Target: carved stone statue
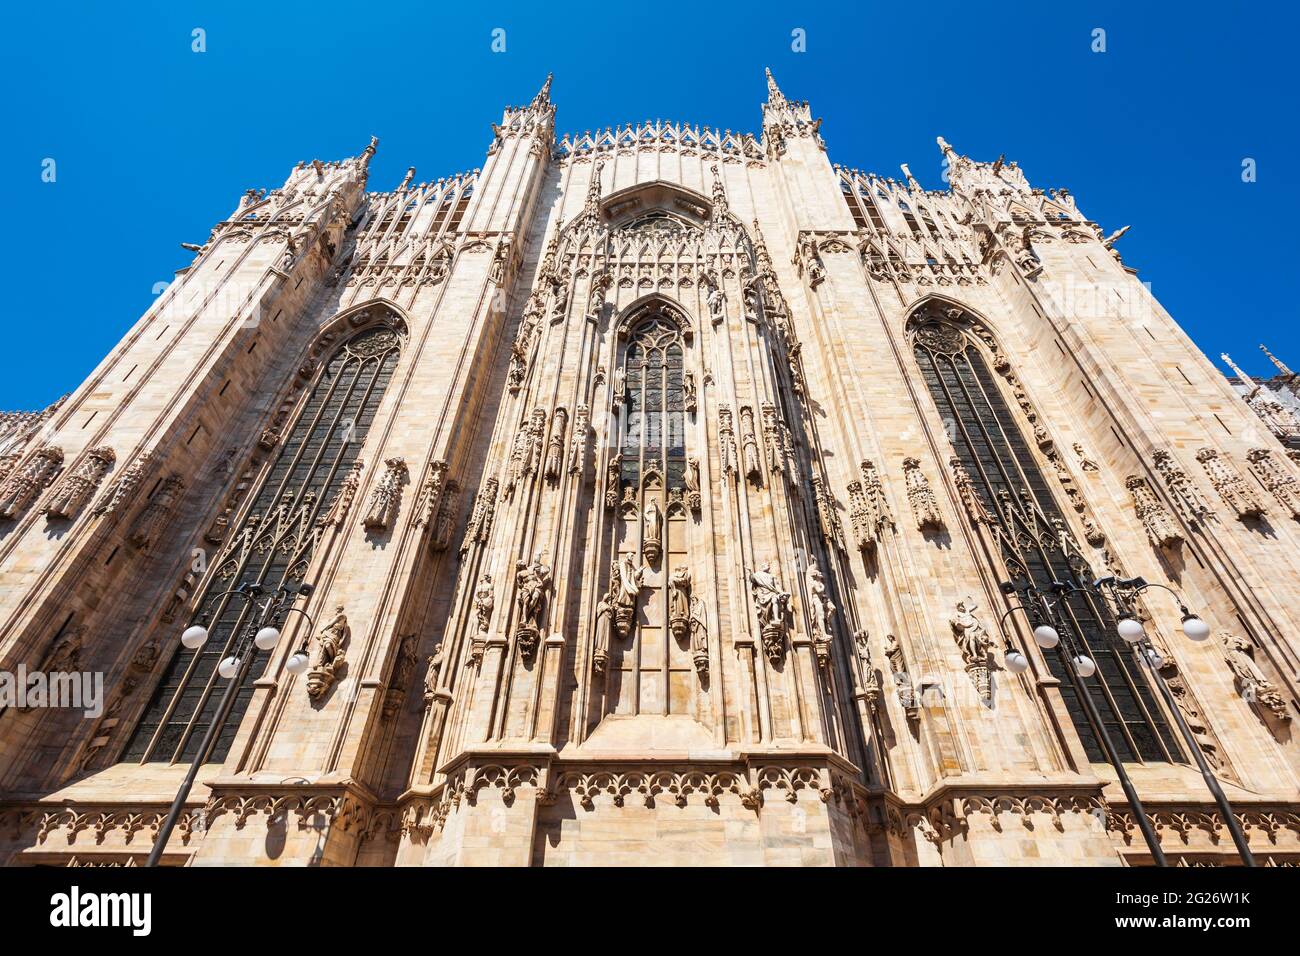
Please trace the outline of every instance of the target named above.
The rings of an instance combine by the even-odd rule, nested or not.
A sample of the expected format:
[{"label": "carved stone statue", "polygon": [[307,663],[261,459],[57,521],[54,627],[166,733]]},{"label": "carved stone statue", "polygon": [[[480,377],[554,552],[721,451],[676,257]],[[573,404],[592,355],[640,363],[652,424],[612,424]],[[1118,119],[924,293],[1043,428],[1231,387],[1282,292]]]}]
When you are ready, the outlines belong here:
[{"label": "carved stone statue", "polygon": [[693,372],[687,370],[683,377],[683,407],[686,412],[695,412],[697,407],[697,391]]},{"label": "carved stone statue", "polygon": [[687,459],[684,478],[687,502],[692,512],[699,514],[702,505],[701,494],[700,462],[698,457],[693,456]]},{"label": "carved stone statue", "polygon": [[551,569],[543,560],[545,554],[539,553],[531,564],[523,561],[516,563],[516,603],[517,621],[515,635],[518,646],[525,659],[531,659],[541,631],[547,599],[551,585]]},{"label": "carved stone statue", "polygon": [[619,593],[619,563],[616,559],[611,565],[609,586],[596,606],[595,641],[593,656],[593,671],[597,674],[603,673],[608,660],[610,631],[613,627],[613,616]]},{"label": "carved stone statue", "polygon": [[719,284],[711,284],[707,296],[707,305],[711,322],[716,325],[725,319],[725,298]]},{"label": "carved stone statue", "polygon": [[759,571],[749,573],[749,578],[756,613],[758,618],[766,655],[773,664],[784,656],[786,631],[791,595],[780,587],[780,583],[772,572],[770,562],[764,562]]},{"label": "carved stone statue", "polygon": [[433,654],[429,656],[423,683],[423,700],[426,705],[431,703],[434,699],[437,688],[440,673],[444,660],[443,644],[439,642],[435,647]]},{"label": "carved stone statue", "polygon": [[620,637],[627,638],[630,633],[646,567],[638,565],[633,554],[625,554],[616,563],[618,588],[614,595],[614,623]]},{"label": "carved stone statue", "polygon": [[693,663],[698,673],[701,677],[707,676],[709,668],[708,636],[706,622],[706,613],[703,601],[698,597],[691,597],[690,627],[692,656]]},{"label": "carved stone statue", "polygon": [[830,599],[825,580],[819,567],[815,564],[811,564],[806,573],[809,601],[810,616],[813,624],[813,634],[814,650],[820,665],[824,667],[829,663],[829,653],[833,638],[833,624],[836,607]]},{"label": "carved stone statue", "polygon": [[973,615],[978,606],[969,597],[958,601],[955,614],[949,621],[956,642],[966,665],[966,669],[982,698],[987,700],[992,692],[988,666],[988,654],[995,644],[985,628]]},{"label": "carved stone statue", "polygon": [[339,604],[336,608],[335,617],[323,627],[315,642],[312,665],[306,678],[307,693],[312,700],[319,700],[332,687],[346,664],[346,646],[350,638],[350,628],[343,606]]},{"label": "carved stone statue", "polygon": [[644,512],[644,538],[642,550],[647,560],[652,564],[657,563],[662,554],[662,547],[664,518],[663,513],[657,501],[653,497],[647,502]]},{"label": "carved stone statue", "polygon": [[1225,632],[1223,639],[1226,661],[1236,679],[1239,695],[1248,702],[1260,704],[1280,720],[1290,720],[1291,716],[1287,709],[1285,700],[1255,661],[1253,655],[1253,645],[1242,637]]},{"label": "carved stone statue", "polygon": [[687,637],[691,608],[692,575],[688,567],[682,565],[673,569],[670,578],[670,585],[668,597],[669,607],[669,626],[675,638],[682,640]]}]

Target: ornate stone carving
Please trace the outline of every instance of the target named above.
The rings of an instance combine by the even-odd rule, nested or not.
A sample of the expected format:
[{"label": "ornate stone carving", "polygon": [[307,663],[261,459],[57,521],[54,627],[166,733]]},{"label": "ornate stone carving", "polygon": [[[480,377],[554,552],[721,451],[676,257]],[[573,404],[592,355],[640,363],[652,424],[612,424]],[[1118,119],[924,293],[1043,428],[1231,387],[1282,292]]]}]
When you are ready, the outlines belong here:
[{"label": "ornate stone carving", "polygon": [[554,482],[558,481],[562,473],[563,467],[564,443],[568,414],[564,407],[557,407],[552,418],[551,434],[548,443],[548,448],[544,466],[544,476],[547,481]]},{"label": "ornate stone carving", "polygon": [[950,618],[950,626],[956,643],[961,653],[968,674],[971,678],[981,699],[988,701],[991,697],[991,684],[988,661],[989,653],[997,646],[984,627],[975,617],[973,612],[979,608],[970,597],[957,602],[955,615]]},{"label": "ornate stone carving", "polygon": [[425,674],[423,680],[422,699],[426,707],[432,704],[436,697],[441,670],[445,659],[445,653],[443,649],[443,643],[439,642],[434,649],[434,653],[427,658]]},{"label": "ornate stone carving", "polygon": [[90,450],[72,473],[63,480],[55,490],[44,509],[45,513],[53,518],[73,518],[94,493],[102,480],[117,459],[112,447],[98,446]]},{"label": "ornate stone carving", "polygon": [[701,491],[700,466],[699,458],[692,456],[687,459],[684,477],[684,483],[687,503],[691,511],[698,515],[702,506]]},{"label": "ornate stone carving", "polygon": [[709,670],[709,660],[708,637],[706,622],[706,611],[703,601],[697,596],[691,596],[690,632],[693,664],[698,674],[702,677],[707,677]]},{"label": "ornate stone carving", "polygon": [[683,381],[683,409],[688,413],[695,413],[697,410],[697,390],[693,371],[688,370],[684,372]]},{"label": "ornate stone carving", "polygon": [[918,719],[920,714],[918,697],[906,663],[900,642],[894,634],[888,633],[885,639],[885,653],[897,691],[898,698],[904,709],[908,719]]},{"label": "ornate stone carving", "polygon": [[346,648],[350,640],[351,631],[343,605],[337,605],[334,618],[325,625],[315,639],[306,684],[308,696],[313,700],[320,700],[335,683],[347,664]]},{"label": "ornate stone carving", "polygon": [[606,470],[605,503],[607,508],[612,509],[617,506],[621,497],[621,473],[622,455],[616,452],[610,455]]},{"label": "ornate stone carving", "polygon": [[718,430],[719,452],[722,470],[725,477],[733,477],[738,473],[737,456],[737,449],[732,422],[732,415],[729,405],[720,405],[718,411]]},{"label": "ornate stone carving", "polygon": [[1098,471],[1098,464],[1086,454],[1082,444],[1078,442],[1073,442],[1073,448],[1081,468],[1084,472],[1091,471]]},{"label": "ornate stone carving", "polygon": [[185,482],[178,474],[171,474],[162,484],[136,520],[128,539],[130,543],[143,550],[147,550],[155,541],[160,532],[172,522],[175,508],[185,488]]},{"label": "ornate stone carving", "polygon": [[1162,449],[1154,452],[1152,462],[1164,481],[1171,498],[1184,519],[1190,522],[1203,522],[1214,514],[1200,496],[1184,471],[1180,468],[1170,452]]},{"label": "ornate stone carving", "polygon": [[764,562],[759,570],[748,574],[755,610],[757,615],[765,653],[772,665],[780,662],[784,658],[791,594],[783,590],[779,581],[771,570],[770,562]]},{"label": "ornate stone carving", "polygon": [[590,432],[590,413],[587,404],[581,404],[577,406],[571,444],[570,458],[568,470],[571,475],[582,475],[586,467],[587,451]]},{"label": "ornate stone carving", "polygon": [[1278,463],[1269,450],[1261,448],[1249,450],[1247,457],[1251,468],[1264,486],[1281,506],[1290,518],[1300,519],[1300,485],[1292,475]]},{"label": "ornate stone carving", "polygon": [[21,469],[7,478],[0,486],[0,518],[18,518],[29,508],[43,490],[51,484],[62,466],[64,458],[62,449],[53,445],[45,445],[38,449]]},{"label": "ornate stone carving", "polygon": [[408,480],[408,470],[404,458],[395,457],[385,460],[385,473],[372,491],[368,509],[363,519],[363,526],[370,531],[388,530],[394,527],[397,519],[403,487]]},{"label": "ornate stone carving", "polygon": [[853,634],[863,678],[862,692],[869,708],[874,714],[879,700],[880,688],[873,661],[869,638],[869,632],[865,629],[859,629]]},{"label": "ornate stone carving", "polygon": [[936,496],[920,466],[919,460],[909,456],[903,463],[904,474],[908,497],[919,531],[943,531],[944,523],[938,505]]},{"label": "ornate stone carving", "polygon": [[613,600],[612,610],[615,629],[621,638],[626,638],[630,635],[635,618],[637,603],[647,568],[637,563],[634,554],[623,554],[615,563],[614,570],[617,587],[610,590]]},{"label": "ornate stone carving", "polygon": [[823,539],[833,547],[838,548],[842,546],[842,526],[833,502],[826,488],[825,482],[820,474],[814,474],[811,478],[813,497],[818,517],[819,526]]},{"label": "ornate stone carving", "polygon": [[1225,632],[1222,639],[1225,659],[1235,678],[1237,691],[1243,700],[1263,707],[1279,720],[1289,721],[1291,717],[1284,698],[1267,678],[1254,659],[1254,647],[1246,638]]},{"label": "ornate stone carving", "polygon": [[544,624],[546,610],[552,583],[550,566],[544,562],[544,553],[539,553],[531,563],[523,561],[516,562],[516,587],[515,602],[516,618],[515,637],[517,646],[525,660],[531,660]]},{"label": "ornate stone carving", "polygon": [[856,547],[861,551],[873,552],[880,537],[885,530],[894,527],[894,520],[877,470],[871,460],[863,460],[861,464],[862,482],[852,481],[848,486],[850,501],[850,518]]},{"label": "ornate stone carving", "polygon": [[831,647],[833,642],[835,605],[830,598],[822,572],[816,564],[812,563],[807,570],[806,575],[809,598],[809,611],[812,624],[812,637],[814,652],[820,666],[824,668],[829,664]]},{"label": "ornate stone carving", "polygon": [[1202,447],[1195,456],[1201,463],[1214,487],[1226,504],[1242,519],[1264,517],[1266,510],[1252,489],[1229,462],[1213,447]]},{"label": "ornate stone carving", "polygon": [[784,470],[784,444],[781,432],[781,425],[775,406],[769,403],[765,403],[761,406],[763,439],[766,450],[769,470],[773,474],[781,474]]},{"label": "ornate stone carving", "polygon": [[497,495],[498,483],[495,478],[489,478],[482,489],[476,496],[471,515],[459,552],[463,554],[467,553],[473,544],[483,544],[487,542],[493,520]]},{"label": "ornate stone carving", "polygon": [[755,434],[753,409],[749,406],[741,406],[740,411],[741,441],[746,476],[752,480],[760,482],[762,478],[761,459]]},{"label": "ornate stone carving", "polygon": [[692,589],[692,576],[690,570],[684,565],[678,565],[670,574],[668,600],[670,629],[676,639],[683,640],[688,636],[690,626]]},{"label": "ornate stone carving", "polygon": [[644,519],[642,551],[647,561],[653,564],[657,564],[662,554],[662,548],[664,525],[664,518],[663,513],[656,499],[652,497],[647,501],[643,514]]},{"label": "ornate stone carving", "polygon": [[981,498],[975,488],[972,478],[966,470],[959,457],[954,456],[949,459],[949,466],[960,498],[970,520],[973,525],[993,523],[993,517],[985,507]]},{"label": "ornate stone carving", "polygon": [[360,483],[361,473],[364,466],[361,459],[355,459],[333,500],[317,518],[316,523],[318,527],[341,526],[347,518]]},{"label": "ornate stone carving", "polygon": [[426,467],[426,475],[421,487],[415,512],[414,523],[417,528],[433,525],[437,514],[442,494],[447,465],[443,460],[431,460]]},{"label": "ornate stone carving", "polygon": [[1183,539],[1181,531],[1171,515],[1165,508],[1144,478],[1136,475],[1129,475],[1125,483],[1131,494],[1137,516],[1142,523],[1151,544],[1158,548],[1176,548],[1182,545]]},{"label": "ornate stone carving", "polygon": [[448,480],[445,484],[440,499],[430,538],[430,549],[435,552],[443,551],[449,545],[454,528],[461,491],[459,484],[454,480]]},{"label": "ornate stone carving", "polygon": [[[385,691],[381,708],[381,719],[385,722],[389,722],[396,716],[405,700],[408,686],[418,659],[416,651],[419,636],[415,634],[407,634],[399,638],[392,674]],[[440,651],[441,644],[435,652]]]},{"label": "ornate stone carving", "polygon": [[502,492],[503,498],[510,501],[516,488],[537,472],[541,456],[541,446],[545,429],[546,415],[544,410],[536,407],[531,414],[529,420],[520,425],[514,442]]}]

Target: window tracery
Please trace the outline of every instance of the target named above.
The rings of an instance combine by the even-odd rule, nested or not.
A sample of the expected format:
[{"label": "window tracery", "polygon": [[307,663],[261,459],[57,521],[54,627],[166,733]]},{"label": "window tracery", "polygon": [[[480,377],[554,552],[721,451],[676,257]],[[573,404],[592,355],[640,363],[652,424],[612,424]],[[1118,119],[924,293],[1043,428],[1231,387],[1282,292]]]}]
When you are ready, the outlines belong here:
[{"label": "window tracery", "polygon": [[[396,365],[402,343],[399,334],[387,325],[376,325],[348,339],[324,365],[243,517],[226,538],[227,544],[213,561],[213,571],[195,605],[194,620],[206,620],[210,637],[197,652],[178,647],[126,748],[123,760],[176,761],[193,759],[225,688],[217,673],[217,664],[228,655],[237,634],[251,623],[250,603],[220,594],[244,584],[259,584],[270,592],[285,583],[301,581],[326,530],[340,523],[339,509],[348,505],[355,490],[358,455]],[[227,715],[208,760],[224,760],[253,692],[253,686],[271,652],[258,650]]]},{"label": "window tracery", "polygon": [[[1050,594],[1052,581],[1091,583],[1095,576],[1078,546],[1018,422],[992,374],[980,345],[992,346],[990,333],[959,309],[917,310],[909,323],[916,362],[944,421],[957,454],[954,464],[974,502],[997,541],[1012,581],[1029,581],[1042,592]],[[1181,753],[1132,650],[1116,637],[1114,611],[1088,594],[1073,594],[1061,601],[1061,609],[1082,651],[1097,663],[1096,675],[1086,680],[1101,717],[1123,759],[1131,761],[1178,761]],[[1090,760],[1101,761],[1105,756],[1079,699],[1078,674],[1067,664],[1063,645],[1043,653]],[[1007,359],[996,352],[994,364],[1001,370]]]}]

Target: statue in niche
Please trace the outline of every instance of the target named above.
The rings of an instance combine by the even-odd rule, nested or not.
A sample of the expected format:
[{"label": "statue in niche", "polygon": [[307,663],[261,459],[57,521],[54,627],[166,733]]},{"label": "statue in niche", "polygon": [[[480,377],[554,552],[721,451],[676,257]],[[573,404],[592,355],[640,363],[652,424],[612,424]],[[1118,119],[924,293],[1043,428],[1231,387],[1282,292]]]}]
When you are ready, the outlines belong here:
[{"label": "statue in niche", "polygon": [[692,597],[690,623],[691,643],[693,664],[701,677],[707,676],[709,668],[709,659],[705,609],[703,601],[697,597]]},{"label": "statue in niche", "polygon": [[991,697],[991,685],[988,664],[988,654],[996,645],[983,625],[976,619],[973,613],[978,607],[970,597],[958,601],[955,614],[949,621],[956,642],[966,665],[966,669],[982,699],[987,700]]},{"label": "statue in niche", "polygon": [[515,635],[520,651],[526,660],[530,659],[535,651],[542,627],[546,600],[551,584],[551,568],[543,561],[544,553],[539,553],[531,563],[520,561],[516,563],[516,599],[517,623]]},{"label": "statue in niche", "polygon": [[707,298],[707,305],[711,321],[716,325],[724,320],[725,300],[720,284],[711,282]]},{"label": "statue in niche", "polygon": [[485,634],[488,630],[492,611],[494,607],[494,594],[493,581],[490,573],[484,572],[475,591],[474,605],[476,614],[478,631]]},{"label": "statue in niche", "polygon": [[350,637],[350,629],[343,605],[337,605],[334,617],[321,631],[317,637],[313,663],[307,677],[306,684],[308,695],[313,700],[319,700],[334,684],[346,664],[346,646]]},{"label": "statue in niche", "polygon": [[613,623],[612,619],[620,591],[620,565],[616,559],[611,565],[609,586],[597,605],[595,627],[595,644],[593,656],[593,671],[597,674],[602,674],[605,670],[608,659],[609,637]]},{"label": "statue in niche", "polygon": [[616,404],[621,403],[626,401],[626,372],[625,367],[621,366],[615,368],[613,386],[613,399]]},{"label": "statue in niche", "polygon": [[697,407],[697,394],[694,376],[692,371],[686,371],[683,378],[683,405],[685,412],[694,413]]},{"label": "statue in niche", "polygon": [[435,647],[433,654],[429,656],[423,684],[423,699],[426,705],[432,703],[436,692],[439,676],[444,660],[443,644],[439,642]]},{"label": "statue in niche", "polygon": [[617,591],[614,597],[614,623],[619,636],[625,638],[630,634],[644,575],[647,569],[644,565],[638,565],[632,553],[621,556],[617,563]]},{"label": "statue in niche", "polygon": [[1248,702],[1261,704],[1280,720],[1290,720],[1285,700],[1255,661],[1253,655],[1253,647],[1249,641],[1237,635],[1225,634],[1223,638],[1225,659],[1237,682],[1239,695]]},{"label": "statue in niche", "polygon": [[790,608],[791,593],[782,590],[779,582],[771,570],[770,562],[764,562],[760,570],[749,574],[754,603],[767,656],[770,662],[775,663],[783,657],[786,631],[786,623]]},{"label": "statue in niche", "polygon": [[814,627],[814,650],[820,666],[826,666],[829,662],[829,654],[833,632],[833,621],[836,608],[830,598],[822,572],[816,564],[812,564],[807,571],[807,579],[810,609]]},{"label": "statue in niche", "polygon": [[669,604],[669,626],[675,638],[682,640],[686,638],[690,622],[692,578],[690,570],[685,566],[677,566],[670,575]]},{"label": "statue in niche", "polygon": [[700,463],[698,457],[687,458],[684,479],[687,501],[692,512],[699,513],[701,506],[701,492]]},{"label": "statue in niche", "polygon": [[657,500],[650,498],[644,510],[644,535],[643,552],[647,560],[652,564],[657,563],[662,554],[663,527],[664,517]]}]

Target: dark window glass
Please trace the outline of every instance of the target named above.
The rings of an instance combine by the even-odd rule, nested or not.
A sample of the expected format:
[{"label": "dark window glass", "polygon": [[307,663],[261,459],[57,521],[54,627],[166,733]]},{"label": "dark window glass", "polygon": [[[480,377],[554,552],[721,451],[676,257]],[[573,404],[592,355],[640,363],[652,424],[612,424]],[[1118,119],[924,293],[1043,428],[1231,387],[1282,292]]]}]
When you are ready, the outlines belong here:
[{"label": "dark window glass", "polygon": [[[1022,562],[1031,581],[1045,593],[1053,581],[1070,581],[1092,576],[1081,556],[1057,546],[1056,523],[1067,526],[1034,456],[979,349],[960,330],[932,324],[918,330],[914,351],[922,374],[953,439],[955,450],[989,513],[997,518],[1006,541],[1018,542],[1012,559]],[[1090,759],[1099,762],[1106,758],[1078,696],[1077,683],[1084,680],[1105,726],[1122,759],[1150,761],[1181,760],[1181,753],[1131,648],[1117,637],[1112,609],[1084,594],[1073,594],[1061,609],[1083,651],[1097,663],[1096,675],[1081,680],[1067,661],[1063,643],[1043,656],[1060,685],[1061,694]],[[1016,513],[1040,512],[1048,527],[1037,538],[1022,524],[1011,525],[1002,503],[1008,500],[1025,503]]]},{"label": "dark window glass", "polygon": [[[178,647],[122,756],[124,760],[192,760],[216,714],[226,683],[216,673],[217,664],[231,652],[234,637],[250,624],[250,609],[243,597],[220,594],[244,583],[258,583],[271,592],[285,582],[300,581],[312,557],[317,538],[315,521],[325,513],[351,470],[397,362],[400,341],[396,333],[384,326],[361,332],[338,351],[322,371],[241,521],[229,531],[193,620],[208,620],[209,639],[197,652]],[[225,757],[252,695],[252,688],[271,653],[256,651],[208,760],[219,761]]]}]

